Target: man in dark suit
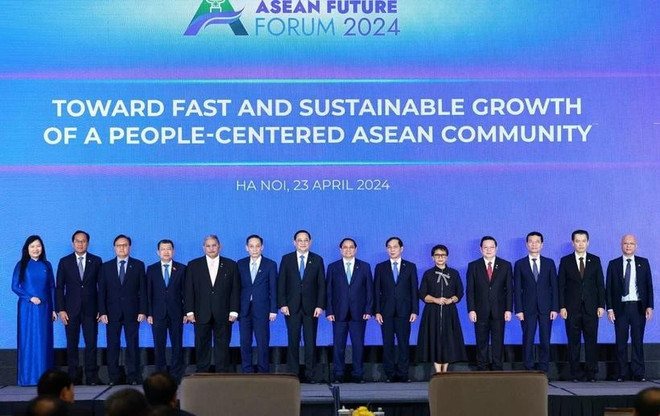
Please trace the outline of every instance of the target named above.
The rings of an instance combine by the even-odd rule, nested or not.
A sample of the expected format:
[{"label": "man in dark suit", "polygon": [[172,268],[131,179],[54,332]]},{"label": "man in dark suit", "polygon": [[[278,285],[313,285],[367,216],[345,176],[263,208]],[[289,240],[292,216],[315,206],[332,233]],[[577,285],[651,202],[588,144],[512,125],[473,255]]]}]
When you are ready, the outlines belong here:
[{"label": "man in dark suit", "polygon": [[184,371],[182,339],[183,325],[187,320],[183,308],[184,282],[186,266],[173,260],[174,250],[174,244],[171,240],[163,239],[157,243],[157,254],[161,260],[148,266],[146,275],[147,281],[148,307],[148,314],[147,321],[152,327],[154,346],[155,372],[167,372],[166,355],[167,332],[169,331],[171,346],[171,362],[170,373],[177,381],[181,380]]},{"label": "man in dark suit", "polygon": [[195,324],[195,346],[197,362],[197,372],[209,372],[211,361],[211,341],[213,336],[215,372],[226,372],[229,358],[229,346],[231,338],[232,325],[238,317],[240,298],[240,278],[234,261],[219,255],[222,247],[217,236],[209,235],[204,240],[204,247],[205,256],[190,261],[187,266],[185,282],[185,308],[188,321]]},{"label": "man in dark suit", "polygon": [[316,383],[314,372],[316,362],[315,353],[318,319],[325,308],[326,292],[323,259],[319,255],[308,251],[312,244],[311,235],[307,230],[299,230],[294,235],[293,245],[297,248],[294,252],[284,255],[281,260],[278,281],[278,306],[285,317],[288,338],[287,361],[289,372],[300,376],[299,355],[300,335],[302,326],[304,342],[305,376],[301,378],[303,382]]},{"label": "man in dark suit", "polygon": [[539,361],[536,369],[547,373],[549,364],[551,327],[558,314],[558,290],[556,266],[553,260],[540,255],[543,244],[543,234],[534,231],[529,233],[526,238],[526,244],[528,251],[528,255],[518,260],[514,267],[514,287],[516,315],[521,323],[523,338],[523,357],[525,369],[534,370],[534,360],[533,347],[537,324],[539,329]]},{"label": "man in dark suit", "polygon": [[121,383],[121,376],[119,364],[120,344],[121,331],[123,326],[126,342],[126,353],[125,357],[127,380],[129,384],[136,385],[141,383],[141,368],[139,358],[139,324],[146,319],[147,305],[147,297],[145,271],[145,267],[142,261],[130,257],[131,238],[121,234],[114,239],[115,258],[104,263],[101,268],[98,285],[100,321],[106,324],[107,352],[107,362],[110,385],[115,385]]},{"label": "man in dark suit", "polygon": [[475,329],[477,352],[476,356],[478,369],[483,372],[488,369],[489,363],[488,354],[489,338],[491,342],[491,369],[497,371],[502,370],[504,333],[505,322],[510,321],[513,304],[512,268],[509,262],[496,256],[497,250],[497,242],[493,236],[483,236],[480,242],[480,249],[482,257],[470,263],[467,270],[467,288],[466,295],[470,321],[475,324]]},{"label": "man in dark suit", "polygon": [[373,280],[370,265],[363,261],[355,258],[357,243],[351,238],[344,238],[339,244],[342,259],[329,264],[327,271],[327,307],[326,316],[329,321],[333,322],[333,370],[335,382],[339,383],[344,381],[345,367],[345,351],[348,334],[350,333],[352,348],[352,372],[353,382],[364,383],[363,355],[366,324],[371,317],[373,306]]},{"label": "man in dark suit", "polygon": [[[376,265],[374,275],[375,317],[381,328],[383,343],[383,366],[387,382],[399,380],[403,382],[409,382],[409,343],[411,324],[416,320],[419,313],[418,284],[417,268],[415,264],[401,258],[403,250],[403,241],[397,237],[392,237],[385,241],[389,259]],[[398,362],[395,367],[395,356],[394,339],[396,335],[398,346]]]},{"label": "man in dark suit", "polygon": [[634,381],[645,381],[645,369],[643,343],[645,323],[652,318],[654,304],[651,268],[647,259],[636,255],[637,243],[635,236],[628,234],[623,236],[621,246],[623,255],[610,261],[607,268],[606,295],[609,321],[614,323],[617,349],[617,381],[623,381],[628,375],[627,345],[629,332],[632,347],[631,366]]},{"label": "man in dark suit", "polygon": [[603,316],[605,304],[605,293],[604,280],[600,258],[586,251],[589,244],[589,233],[584,230],[577,230],[572,233],[572,242],[575,252],[561,258],[559,267],[558,278],[560,315],[566,322],[571,379],[577,383],[580,378],[580,372],[579,365],[581,337],[584,336],[585,350],[585,376],[587,380],[595,382],[598,370],[597,347],[598,319]]},{"label": "man in dark suit", "polygon": [[101,258],[87,252],[89,241],[89,235],[86,231],[77,230],[72,237],[72,243],[74,252],[60,259],[57,270],[56,287],[56,309],[65,328],[67,343],[67,355],[68,375],[76,384],[80,384],[81,376],[79,367],[78,349],[81,325],[85,344],[84,354],[85,360],[85,376],[87,385],[99,385],[97,358],[98,310],[97,304],[98,300],[97,285],[99,272],[102,262]]},{"label": "man in dark suit", "polygon": [[262,256],[263,246],[263,238],[254,234],[247,237],[246,242],[246,250],[249,256],[239,260],[237,264],[241,282],[241,297],[239,323],[242,364],[242,372],[252,374],[255,370],[252,359],[253,347],[252,349],[253,334],[256,339],[257,349],[257,368],[259,373],[269,373],[270,369],[269,364],[270,323],[277,318],[277,266],[275,262]]}]

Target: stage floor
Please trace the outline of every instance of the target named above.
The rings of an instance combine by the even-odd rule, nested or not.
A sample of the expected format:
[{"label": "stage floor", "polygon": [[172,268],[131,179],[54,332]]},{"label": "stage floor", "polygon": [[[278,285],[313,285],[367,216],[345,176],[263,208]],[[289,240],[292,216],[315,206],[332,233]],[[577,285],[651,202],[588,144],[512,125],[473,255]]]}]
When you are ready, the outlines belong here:
[{"label": "stage floor", "polygon": [[[598,407],[628,407],[632,402],[632,397],[640,390],[653,386],[660,386],[660,380],[650,380],[646,382],[625,382],[619,383],[612,381],[584,382],[577,383],[560,381],[551,381],[548,386],[550,415],[591,414],[599,414]],[[340,400],[348,409],[367,404],[371,408],[383,407],[387,414],[428,414],[428,382],[392,383],[375,382],[362,384],[345,383],[339,384]],[[326,384],[301,384],[302,414],[313,414],[332,415],[333,399],[330,386]],[[36,387],[1,386],[0,391],[0,415],[10,415],[23,408],[27,402],[36,396]],[[131,386],[75,386],[76,403],[92,408],[95,415],[103,415],[103,401],[115,391]],[[595,410],[590,412],[584,410],[584,403],[589,403]],[[600,401],[602,405],[596,405],[596,401]],[[140,390],[142,387],[130,387]],[[575,409],[581,409],[577,414]],[[412,411],[406,412],[406,408]]]}]

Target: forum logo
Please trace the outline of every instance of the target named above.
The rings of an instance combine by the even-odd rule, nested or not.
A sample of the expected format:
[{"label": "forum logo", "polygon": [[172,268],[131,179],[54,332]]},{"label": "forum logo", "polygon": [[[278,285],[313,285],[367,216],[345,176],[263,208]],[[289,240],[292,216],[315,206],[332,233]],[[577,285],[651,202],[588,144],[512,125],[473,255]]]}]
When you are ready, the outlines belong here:
[{"label": "forum logo", "polygon": [[210,25],[219,24],[229,25],[235,36],[247,36],[248,34],[240,19],[243,9],[235,11],[229,0],[202,0],[184,35],[187,36],[196,36],[202,30]]}]

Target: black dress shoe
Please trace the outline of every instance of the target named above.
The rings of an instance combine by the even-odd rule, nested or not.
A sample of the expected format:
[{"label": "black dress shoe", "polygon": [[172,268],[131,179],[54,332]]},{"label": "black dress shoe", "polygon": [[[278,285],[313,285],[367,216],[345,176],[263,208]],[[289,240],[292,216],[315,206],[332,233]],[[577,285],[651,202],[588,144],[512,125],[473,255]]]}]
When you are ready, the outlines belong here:
[{"label": "black dress shoe", "polygon": [[405,383],[411,383],[411,379],[407,378],[402,378],[401,377],[400,382]]},{"label": "black dress shoe", "polygon": [[643,376],[634,376],[634,380],[638,382],[645,382],[647,381],[645,377]]},{"label": "black dress shoe", "polygon": [[130,385],[134,386],[138,385],[137,381],[132,381],[131,380]]},{"label": "black dress shoe", "polygon": [[336,377],[333,382],[333,384],[339,384],[343,383],[343,378],[341,377]]},{"label": "black dress shoe", "polygon": [[616,382],[622,382],[625,380],[621,377],[617,377],[619,378],[616,378]]},{"label": "black dress shoe", "polygon": [[390,378],[386,378],[385,383],[391,383],[392,381],[392,379]]},{"label": "black dress shoe", "polygon": [[572,382],[577,383],[581,381],[577,378],[573,378],[572,381]]},{"label": "black dress shoe", "polygon": [[590,382],[597,382],[597,379],[593,377],[592,377],[587,380]]},{"label": "black dress shoe", "polygon": [[357,377],[353,379],[353,382],[357,384],[365,384],[365,382],[364,378],[360,377]]}]

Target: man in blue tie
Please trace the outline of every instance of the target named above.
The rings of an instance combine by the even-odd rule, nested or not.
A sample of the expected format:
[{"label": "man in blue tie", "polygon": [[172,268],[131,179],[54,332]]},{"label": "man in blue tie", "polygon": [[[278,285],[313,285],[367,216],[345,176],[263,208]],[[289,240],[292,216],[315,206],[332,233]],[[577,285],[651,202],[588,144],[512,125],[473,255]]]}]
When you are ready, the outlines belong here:
[{"label": "man in blue tie", "polygon": [[645,381],[645,370],[643,341],[645,325],[653,316],[654,299],[651,269],[647,259],[636,255],[637,243],[634,235],[628,234],[623,236],[621,243],[622,256],[610,261],[607,268],[606,289],[606,300],[608,311],[608,320],[614,324],[615,330],[617,353],[617,381],[624,381],[628,376],[627,342],[630,334],[632,349],[630,367],[634,381]]},{"label": "man in blue tie", "polygon": [[[293,245],[297,248],[294,252],[284,255],[281,260],[278,281],[278,307],[285,317],[288,338],[287,361],[289,372],[295,375],[301,376],[302,381],[313,384],[317,382],[315,375],[316,358],[315,354],[318,319],[325,308],[326,300],[325,269],[322,257],[309,251],[312,243],[311,234],[305,230],[299,230],[294,235]],[[305,364],[305,376],[300,375],[299,354],[301,327],[303,332]]]},{"label": "man in blue tie", "polygon": [[147,307],[147,295],[146,288],[145,267],[142,261],[130,257],[131,241],[130,237],[120,234],[114,239],[114,249],[116,257],[102,265],[99,276],[98,286],[100,322],[106,324],[107,350],[107,362],[110,385],[120,384],[122,380],[119,364],[120,342],[121,330],[124,329],[126,344],[126,354],[125,358],[127,383],[134,385],[142,384],[141,369],[139,359],[139,324],[146,319]]},{"label": "man in blue tie", "polygon": [[344,238],[339,245],[342,259],[329,264],[327,272],[327,307],[326,316],[329,321],[333,323],[333,370],[335,382],[340,383],[344,381],[345,367],[344,361],[347,338],[350,332],[352,348],[352,371],[353,381],[357,383],[364,383],[363,355],[366,324],[371,317],[373,305],[373,279],[369,264],[354,257],[358,246],[353,238]]},{"label": "man in blue tie", "polygon": [[74,252],[62,258],[58,265],[56,291],[56,309],[65,328],[67,343],[67,356],[68,374],[75,384],[80,384],[81,375],[79,371],[78,347],[81,326],[85,342],[85,368],[86,384],[91,385],[99,384],[97,359],[98,307],[97,281],[102,262],[101,258],[88,252],[89,234],[81,230],[76,230],[72,236],[72,243]]},{"label": "man in blue tie", "polygon": [[[526,241],[528,255],[515,262],[514,269],[514,293],[516,316],[520,321],[523,335],[523,358],[525,369],[530,370],[539,370],[547,373],[549,364],[551,327],[558,314],[558,287],[556,267],[552,259],[540,255],[543,244],[543,234],[534,231],[527,234]],[[534,369],[534,360],[533,347],[537,325],[539,329],[538,367]]]},{"label": "man in blue tie", "polygon": [[270,372],[269,359],[270,324],[277,318],[277,266],[274,261],[262,256],[263,248],[263,239],[258,235],[254,234],[247,237],[246,242],[246,250],[249,255],[237,262],[238,269],[241,281],[241,286],[239,323],[242,369],[244,373],[255,373],[252,357],[253,353],[253,335],[256,340],[257,350],[257,369],[259,373],[266,373]]},{"label": "man in blue tie", "polygon": [[177,381],[181,380],[184,371],[182,339],[183,325],[187,320],[183,310],[184,292],[184,281],[186,266],[173,260],[174,250],[174,244],[171,240],[163,239],[157,243],[157,253],[160,260],[148,266],[146,275],[148,299],[148,314],[147,321],[153,328],[155,372],[167,372],[166,355],[167,334],[169,330],[171,346],[171,362],[170,373]]},{"label": "man in blue tie", "polygon": [[[402,259],[403,243],[399,237],[392,237],[385,241],[389,259],[376,265],[374,275],[375,318],[381,327],[383,342],[383,367],[386,377],[386,382],[396,381],[409,382],[409,343],[411,324],[416,320],[419,313],[418,280],[416,264]],[[395,335],[398,343],[398,362],[395,367]]]}]

